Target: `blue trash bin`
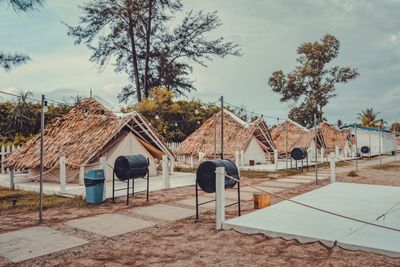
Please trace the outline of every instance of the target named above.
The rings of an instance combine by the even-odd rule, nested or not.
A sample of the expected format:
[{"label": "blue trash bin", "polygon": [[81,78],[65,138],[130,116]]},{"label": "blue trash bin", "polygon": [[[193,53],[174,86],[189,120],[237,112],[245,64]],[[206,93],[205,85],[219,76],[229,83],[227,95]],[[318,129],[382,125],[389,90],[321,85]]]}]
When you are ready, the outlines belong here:
[{"label": "blue trash bin", "polygon": [[92,204],[99,204],[103,203],[103,199],[104,185],[105,180],[104,171],[101,169],[94,169],[85,174],[84,178],[86,193],[86,202]]}]

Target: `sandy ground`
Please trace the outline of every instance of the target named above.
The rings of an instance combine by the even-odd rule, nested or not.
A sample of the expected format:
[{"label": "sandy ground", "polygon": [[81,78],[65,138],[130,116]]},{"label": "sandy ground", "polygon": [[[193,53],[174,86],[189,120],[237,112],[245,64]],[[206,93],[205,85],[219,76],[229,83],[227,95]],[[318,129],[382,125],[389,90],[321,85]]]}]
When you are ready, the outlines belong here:
[{"label": "sandy ground", "polygon": [[[63,223],[67,220],[104,213],[116,213],[127,214],[137,206],[150,205],[156,203],[171,203],[194,195],[194,187],[187,187],[166,191],[160,191],[151,194],[151,201],[147,204],[142,197],[137,197],[128,207],[123,203],[124,199],[119,199],[117,203],[109,203],[99,206],[88,208],[65,209],[59,208],[46,211],[44,224],[51,227],[78,237],[82,237],[91,241],[88,245],[71,249],[20,263],[18,266],[64,266],[68,265],[79,266],[121,266],[125,265],[136,266],[241,266],[364,266],[400,266],[400,259],[392,258],[372,253],[345,250],[339,247],[328,248],[318,242],[303,244],[293,240],[285,240],[278,238],[269,238],[262,235],[247,235],[238,233],[234,231],[216,231],[213,211],[201,214],[200,222],[195,223],[193,218],[186,219],[170,223],[161,223],[153,227],[132,233],[110,238],[103,237],[68,227]],[[359,177],[349,177],[345,174],[338,175],[337,180],[343,182],[400,185],[400,174],[397,169],[388,171],[382,170],[365,169],[358,172]],[[3,213],[0,218],[0,233],[36,225],[37,213]],[[326,184],[326,182],[319,185],[303,185],[296,188],[282,191],[281,196],[290,197],[310,191]],[[243,213],[253,211],[251,200],[242,204]],[[228,211],[228,217],[237,215],[235,207],[230,207]],[[0,266],[15,266],[4,259],[0,259]],[[266,179],[245,180],[255,184]],[[272,204],[281,200],[277,198],[271,197]]]}]

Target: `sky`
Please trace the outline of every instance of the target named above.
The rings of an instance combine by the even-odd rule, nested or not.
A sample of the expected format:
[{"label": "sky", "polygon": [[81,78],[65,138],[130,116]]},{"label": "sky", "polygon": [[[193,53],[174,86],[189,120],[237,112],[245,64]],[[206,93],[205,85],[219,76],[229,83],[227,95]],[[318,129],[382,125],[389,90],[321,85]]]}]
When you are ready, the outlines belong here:
[{"label": "sky", "polygon": [[[197,91],[188,95],[189,99],[195,98],[207,102],[215,102],[222,94],[226,101],[235,105],[244,106],[249,110],[271,116],[286,117],[290,106],[279,101],[279,95],[273,93],[267,82],[273,71],[282,70],[286,73],[292,71],[296,64],[296,49],[301,43],[320,40],[327,32],[337,37],[341,44],[339,57],[331,64],[356,68],[361,74],[356,80],[337,86],[337,97],[333,98],[325,108],[325,117],[333,123],[339,119],[349,123],[355,121],[360,111],[371,107],[380,112],[379,116],[390,123],[400,119],[400,0],[250,0],[182,0],[185,12],[192,9],[210,11],[217,10],[223,25],[209,36],[212,37],[221,36],[240,45],[243,55],[239,57],[216,58],[205,67],[195,65],[191,76]],[[32,58],[31,62],[7,72],[0,70],[0,90],[16,93],[22,90],[32,91],[37,98],[42,94],[56,100],[75,95],[89,96],[90,88],[114,109],[118,106],[117,96],[121,88],[128,83],[127,74],[115,74],[111,65],[100,73],[95,64],[89,61],[90,51],[84,46],[75,46],[72,39],[66,35],[67,29],[63,22],[76,26],[80,14],[79,5],[84,1],[72,0],[48,0],[42,9],[29,13],[16,13],[5,3],[0,4],[0,51],[27,53]],[[274,119],[269,119],[268,123],[276,123]]]}]

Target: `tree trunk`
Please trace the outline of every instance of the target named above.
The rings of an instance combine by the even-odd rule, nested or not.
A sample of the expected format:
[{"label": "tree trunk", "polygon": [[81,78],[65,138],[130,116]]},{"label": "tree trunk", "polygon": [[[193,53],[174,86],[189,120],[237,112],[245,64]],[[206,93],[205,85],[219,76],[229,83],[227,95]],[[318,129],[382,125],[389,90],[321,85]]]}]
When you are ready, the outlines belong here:
[{"label": "tree trunk", "polygon": [[151,27],[152,16],[153,0],[149,0],[149,4],[148,19],[146,34],[146,50],[145,61],[144,80],[144,92],[146,97],[148,97],[149,93],[149,79],[148,75],[149,69],[149,59],[150,47]]},{"label": "tree trunk", "polygon": [[138,66],[136,49],[135,38],[134,28],[131,13],[129,13],[129,26],[128,33],[131,45],[132,55],[132,59],[133,73],[134,71],[133,77],[135,81],[136,87],[137,101],[141,103],[142,97],[139,76]]}]

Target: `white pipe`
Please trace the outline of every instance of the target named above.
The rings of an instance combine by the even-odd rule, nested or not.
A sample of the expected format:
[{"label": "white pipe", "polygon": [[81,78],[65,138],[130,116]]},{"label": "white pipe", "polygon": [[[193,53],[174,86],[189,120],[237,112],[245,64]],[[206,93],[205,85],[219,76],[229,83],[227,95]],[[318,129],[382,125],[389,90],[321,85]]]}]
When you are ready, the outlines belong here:
[{"label": "white pipe", "polygon": [[225,220],[225,198],[224,194],[225,188],[225,178],[224,174],[225,172],[225,168],[223,167],[217,167],[216,170],[216,229],[218,230],[222,229],[223,223]]},{"label": "white pipe", "polygon": [[63,156],[61,156],[60,159],[60,192],[62,192],[62,193],[66,191],[66,158]]}]

